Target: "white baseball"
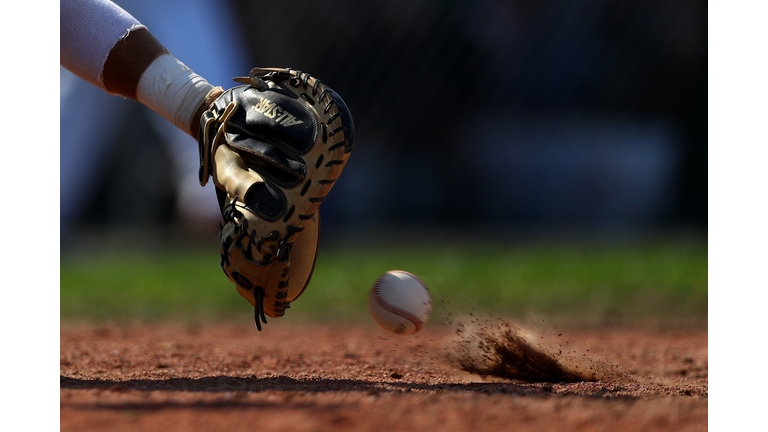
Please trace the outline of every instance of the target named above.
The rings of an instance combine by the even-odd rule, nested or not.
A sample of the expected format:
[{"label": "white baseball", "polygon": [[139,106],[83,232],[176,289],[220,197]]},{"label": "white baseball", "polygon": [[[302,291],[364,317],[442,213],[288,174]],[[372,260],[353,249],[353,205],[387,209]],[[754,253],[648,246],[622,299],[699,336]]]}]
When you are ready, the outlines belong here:
[{"label": "white baseball", "polygon": [[369,299],[369,311],[376,323],[385,330],[398,335],[408,335],[418,332],[427,321],[432,308],[431,296],[426,286],[413,274],[398,270],[393,270],[387,272],[377,279],[370,292]]}]

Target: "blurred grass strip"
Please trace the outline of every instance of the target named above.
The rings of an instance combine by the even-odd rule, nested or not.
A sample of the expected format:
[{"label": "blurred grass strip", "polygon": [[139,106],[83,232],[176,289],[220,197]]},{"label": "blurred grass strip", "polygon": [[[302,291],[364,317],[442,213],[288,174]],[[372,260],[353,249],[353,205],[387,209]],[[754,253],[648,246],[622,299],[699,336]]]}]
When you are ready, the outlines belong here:
[{"label": "blurred grass strip", "polygon": [[[410,271],[420,277],[431,290],[436,312],[460,312],[478,310],[518,316],[532,313],[556,317],[589,317],[595,320],[627,320],[651,318],[707,319],[708,267],[706,242],[687,241],[624,246],[485,245],[479,244],[411,246],[407,247],[330,247],[321,250],[313,279],[308,289],[287,313],[294,320],[363,320],[367,315],[367,295],[372,282],[385,271],[395,269]],[[61,257],[61,321],[166,320],[250,319],[253,310],[237,293],[220,268],[218,253],[214,247],[162,253],[134,251],[73,258]]]}]

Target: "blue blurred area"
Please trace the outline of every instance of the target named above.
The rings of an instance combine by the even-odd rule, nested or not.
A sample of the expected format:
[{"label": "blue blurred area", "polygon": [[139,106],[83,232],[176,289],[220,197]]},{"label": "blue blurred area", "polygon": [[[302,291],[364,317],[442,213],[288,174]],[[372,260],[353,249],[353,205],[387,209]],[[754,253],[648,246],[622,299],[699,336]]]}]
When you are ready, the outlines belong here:
[{"label": "blue blurred area", "polygon": [[[322,207],[324,230],[424,224],[447,226],[473,224],[542,229],[650,229],[681,226],[705,232],[707,223],[707,1],[621,0],[559,0],[521,1],[481,0],[311,1],[272,2],[232,0],[246,43],[253,66],[287,66],[312,73],[343,96],[355,118],[358,139],[348,167]],[[91,212],[80,224],[109,224],[110,215]],[[162,175],[162,166],[145,166],[143,176]],[[170,214],[155,218],[158,224],[172,223]],[[91,204],[96,209],[107,197],[103,194]]]}]

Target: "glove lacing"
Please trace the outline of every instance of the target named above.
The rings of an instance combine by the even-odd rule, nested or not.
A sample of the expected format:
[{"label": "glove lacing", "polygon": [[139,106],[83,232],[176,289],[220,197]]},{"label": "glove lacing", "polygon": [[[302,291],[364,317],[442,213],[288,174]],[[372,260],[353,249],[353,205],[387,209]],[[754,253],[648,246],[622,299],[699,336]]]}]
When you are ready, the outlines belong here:
[{"label": "glove lacing", "polygon": [[[222,228],[228,223],[234,224],[233,233],[236,237],[228,236],[224,241],[221,254],[221,267],[228,276],[224,267],[230,265],[229,258],[229,251],[233,244],[245,253],[246,258],[260,265],[266,266],[276,259],[282,262],[288,261],[293,243],[288,241],[295,233],[300,233],[304,229],[288,224],[286,237],[280,240],[278,231],[273,230],[266,236],[259,237],[255,230],[248,232],[248,220],[241,211],[237,209],[238,196],[224,206]],[[285,279],[278,282],[279,291],[275,294],[276,300],[274,306],[275,312],[282,315],[291,303],[287,301],[288,275],[291,267],[287,267],[280,276]],[[263,287],[256,286],[252,288],[255,300],[254,320],[259,331],[261,331],[261,322],[267,323],[264,311],[264,303],[265,291]],[[257,261],[253,254],[254,248],[264,257]],[[277,246],[270,244],[266,249],[270,252],[265,252],[264,243],[277,241]],[[247,243],[243,243],[247,238]]]}]

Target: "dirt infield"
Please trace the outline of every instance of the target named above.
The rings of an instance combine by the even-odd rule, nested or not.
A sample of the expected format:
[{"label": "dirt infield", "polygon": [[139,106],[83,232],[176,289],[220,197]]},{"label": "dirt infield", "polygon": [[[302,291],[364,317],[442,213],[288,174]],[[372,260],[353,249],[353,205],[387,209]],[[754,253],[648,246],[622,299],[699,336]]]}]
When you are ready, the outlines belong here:
[{"label": "dirt infield", "polygon": [[[468,329],[432,326],[413,336],[392,336],[371,325],[307,325],[270,322],[261,333],[248,324],[164,325],[62,325],[60,355],[60,418],[62,431],[332,431],[530,431],[692,431],[707,430],[708,411],[708,340],[706,327],[654,327],[570,329],[547,328],[525,329],[525,336],[568,372],[560,378],[593,377],[592,381],[547,382],[548,375],[528,375],[533,382],[504,378],[494,371],[530,369],[523,362],[537,360],[526,353],[510,361],[508,350],[486,353],[473,359],[471,353],[480,349],[467,342]],[[500,368],[500,362],[523,361],[522,367]],[[474,333],[468,340],[481,342],[484,336]]]}]

